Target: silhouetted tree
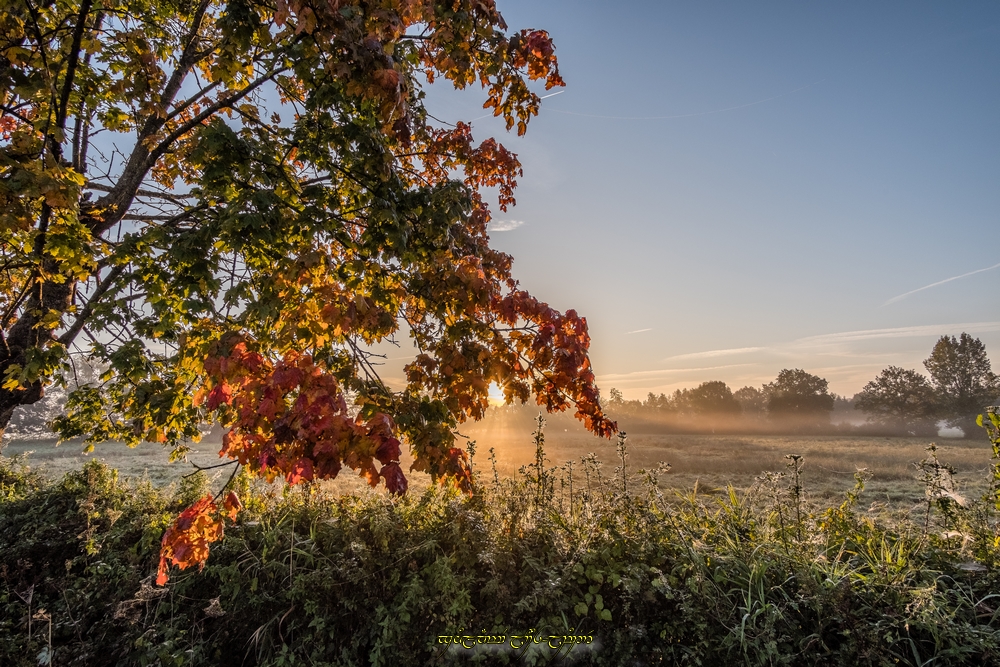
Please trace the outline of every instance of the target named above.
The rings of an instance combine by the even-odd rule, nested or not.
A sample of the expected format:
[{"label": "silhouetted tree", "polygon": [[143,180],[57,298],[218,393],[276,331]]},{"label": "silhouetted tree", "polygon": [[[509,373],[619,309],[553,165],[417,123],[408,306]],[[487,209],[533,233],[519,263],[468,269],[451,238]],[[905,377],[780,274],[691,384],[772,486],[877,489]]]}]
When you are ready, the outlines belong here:
[{"label": "silhouetted tree", "polygon": [[608,403],[609,407],[612,406],[619,406],[625,402],[622,392],[616,388],[611,388],[610,393],[610,397]]},{"label": "silhouetted tree", "polygon": [[721,381],[710,381],[703,383],[694,389],[688,391],[686,397],[692,412],[698,415],[739,415],[742,411],[741,405],[734,397],[733,393],[726,383]]},{"label": "silhouetted tree", "polygon": [[647,399],[643,402],[643,407],[646,411],[656,413],[663,413],[671,411],[672,409],[670,398],[663,393],[657,395],[652,392],[648,392]]},{"label": "silhouetted tree", "polygon": [[829,423],[835,400],[828,392],[828,381],[799,369],[782,369],[774,381],[764,386],[764,392],[767,397],[767,412],[771,418],[792,420],[803,425],[820,425]]},{"label": "silhouetted tree", "polygon": [[984,344],[979,340],[963,332],[957,339],[953,336],[942,336],[935,345],[929,358],[923,362],[931,377],[943,418],[950,424],[960,426],[968,434],[975,431],[974,419],[985,406],[995,403],[1000,392],[1000,383],[991,368]]},{"label": "silhouetted tree", "polygon": [[609,411],[619,416],[630,415],[637,415],[643,408],[643,403],[635,399],[625,399],[621,391],[613,387],[610,391],[610,397],[606,406]]},{"label": "silhouetted tree", "polygon": [[734,398],[739,402],[742,412],[745,417],[761,417],[766,413],[767,401],[764,392],[752,386],[746,386],[733,393]]},{"label": "silhouetted tree", "polygon": [[905,431],[914,433],[933,429],[937,409],[934,390],[928,378],[916,371],[890,366],[882,371],[875,379],[865,385],[863,389],[855,398],[855,407],[865,413],[870,422]]}]

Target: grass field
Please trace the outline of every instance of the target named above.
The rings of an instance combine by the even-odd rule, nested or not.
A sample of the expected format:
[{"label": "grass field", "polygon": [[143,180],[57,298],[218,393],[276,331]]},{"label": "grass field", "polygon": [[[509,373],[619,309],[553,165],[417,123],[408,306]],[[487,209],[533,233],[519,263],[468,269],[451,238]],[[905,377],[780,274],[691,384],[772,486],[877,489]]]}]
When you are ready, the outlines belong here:
[{"label": "grass field", "polygon": [[[659,434],[637,434],[628,438],[630,470],[655,467],[660,460],[671,464],[671,473],[661,478],[661,486],[690,492],[698,484],[699,493],[716,493],[730,485],[742,490],[767,471],[786,470],[786,455],[793,454],[804,456],[803,483],[808,499],[827,505],[853,487],[855,471],[866,467],[872,475],[865,494],[868,502],[884,503],[895,509],[913,509],[924,501],[924,490],[915,464],[927,456],[926,446],[937,443],[939,460],[955,467],[958,492],[968,496],[980,494],[986,489],[991,450],[987,438],[962,440],[923,438],[808,436],[756,436]],[[477,461],[481,471],[488,465],[485,452],[491,446],[495,447],[500,475],[510,475],[534,457],[534,448],[530,432],[498,429],[486,432],[469,429],[469,435],[477,440]],[[595,452],[609,470],[618,464],[613,441],[598,439],[581,430],[568,427],[545,430],[545,450],[553,465],[563,465],[566,460],[579,461],[587,452]]]},{"label": "grass field", "polygon": [[[195,468],[189,463],[181,462],[172,463],[168,461],[170,450],[161,446],[147,443],[132,449],[123,444],[114,442],[97,445],[91,454],[83,453],[84,444],[77,442],[65,442],[58,445],[56,439],[20,440],[14,439],[4,445],[2,452],[4,456],[10,457],[27,453],[30,466],[49,478],[55,479],[70,471],[79,469],[87,462],[95,459],[100,460],[117,469],[125,476],[135,478],[147,476],[156,486],[163,486],[175,481]],[[202,442],[195,445],[189,457],[190,461],[206,466],[218,463],[219,443]]]},{"label": "grass field", "polygon": [[[661,491],[634,479],[627,495],[619,492],[615,444],[588,436],[570,421],[555,417],[544,432],[549,474],[517,474],[535,455],[529,424],[501,420],[464,431],[477,441],[475,465],[483,484],[472,498],[451,489],[421,491],[428,478],[413,474],[413,494],[392,500],[382,490],[343,497],[339,492],[365,489],[356,476],[344,475],[323,487],[268,488],[240,478],[236,482],[244,508],[215,544],[204,568],[173,569],[166,588],[152,587],[163,531],[181,509],[205,493],[204,479],[169,488],[191,465],[168,464],[163,448],[107,445],[84,457],[77,445],[54,447],[52,442],[12,443],[4,454],[33,450],[32,465],[61,480],[49,484],[18,464],[0,459],[0,663],[28,667],[56,654],[59,664],[134,664],[245,665],[332,664],[465,664],[466,653],[441,655],[441,632],[506,634],[586,632],[599,640],[579,664],[879,665],[1000,665],[999,554],[995,503],[974,503],[961,510],[950,494],[928,504],[915,466],[931,440],[914,438],[691,435],[634,432],[628,441],[630,471],[669,460],[674,471],[660,477]],[[942,440],[938,456],[956,469],[958,491],[977,496],[990,460],[988,442]],[[760,487],[763,493],[722,493],[724,485],[746,488],[763,472],[784,470],[786,452],[803,456],[804,504],[790,478]],[[873,476],[859,502],[842,502],[857,466],[867,466]],[[217,445],[204,443],[191,456],[204,465],[217,462]],[[566,459],[574,459],[575,496],[563,492]],[[594,463],[580,463],[592,450],[603,464],[599,484]],[[125,473],[122,477],[102,465],[79,466],[95,456]],[[495,448],[500,483],[493,483],[489,448]],[[53,632],[30,631],[32,618]]]},{"label": "grass field", "polygon": [[[987,438],[966,440],[886,437],[693,435],[640,433],[628,437],[630,471],[654,467],[660,460],[671,464],[671,472],[661,478],[660,486],[689,492],[697,486],[699,494],[715,494],[730,484],[741,490],[766,471],[784,471],[788,453],[804,456],[803,483],[808,500],[828,505],[852,487],[855,470],[867,467],[872,474],[865,496],[866,502],[904,511],[920,507],[925,495],[915,464],[926,456],[925,447],[936,441],[940,460],[955,467],[958,492],[970,497],[985,491],[990,450]],[[81,444],[71,442],[56,446],[53,440],[8,442],[3,451],[6,456],[29,452],[31,465],[53,479],[97,457],[129,477],[147,477],[156,485],[167,485],[194,469],[189,462],[168,463],[166,449],[149,443],[131,450],[118,442],[99,445],[92,454],[83,454]],[[463,433],[476,443],[475,465],[480,474],[490,475],[489,448],[494,447],[499,475],[507,478],[534,459],[532,427],[522,419],[493,421],[464,427]],[[577,463],[589,452],[595,452],[609,474],[618,463],[614,441],[598,439],[585,431],[577,424],[560,415],[545,427],[545,450],[550,466],[561,466],[571,460]],[[205,442],[195,444],[188,460],[203,466],[218,463],[219,442]],[[344,474],[328,486],[343,492],[362,490],[366,485],[354,475]],[[411,489],[418,491],[427,486],[427,477],[415,473],[410,476]],[[209,473],[222,479],[229,469]],[[404,470],[410,462],[404,459]]]}]

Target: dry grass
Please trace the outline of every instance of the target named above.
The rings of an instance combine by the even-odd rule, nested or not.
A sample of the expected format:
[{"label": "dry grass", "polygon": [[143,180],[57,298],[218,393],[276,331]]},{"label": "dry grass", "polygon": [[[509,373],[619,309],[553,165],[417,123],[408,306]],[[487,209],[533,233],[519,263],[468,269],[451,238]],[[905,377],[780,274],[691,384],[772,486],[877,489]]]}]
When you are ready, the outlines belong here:
[{"label": "dry grass", "polygon": [[[88,461],[98,459],[119,470],[121,475],[133,478],[147,477],[158,486],[170,483],[193,470],[191,463],[180,462],[172,463],[168,461],[170,449],[154,444],[146,444],[132,449],[121,443],[113,442],[97,445],[92,453],[86,454],[82,443],[73,441],[63,443],[57,446],[55,439],[47,440],[15,440],[5,443],[1,454],[9,457],[29,452],[29,462],[32,468],[53,479],[58,478],[73,470],[79,470]],[[212,465],[219,462],[218,455],[220,444],[203,442],[194,445],[189,459],[200,465]]]},{"label": "dry grass", "polygon": [[[939,460],[955,467],[958,489],[969,497],[985,492],[991,451],[985,436],[981,439],[958,440],[912,437],[770,436],[697,435],[640,433],[629,437],[629,469],[653,468],[660,460],[671,464],[671,472],[661,479],[661,485],[684,491],[691,491],[697,482],[699,493],[715,493],[731,485],[741,490],[753,484],[757,477],[768,471],[780,472],[786,469],[786,455],[796,454],[804,457],[803,484],[808,498],[826,505],[841,497],[854,485],[854,472],[866,467],[872,475],[866,490],[867,501],[883,502],[896,509],[913,509],[924,501],[924,489],[915,464],[927,456],[926,446],[937,443]],[[466,429],[467,436],[478,441],[477,463],[481,470],[487,467],[486,452],[492,446],[496,449],[500,475],[509,475],[533,460],[534,452],[530,428],[523,424],[505,427],[503,423]],[[595,452],[609,471],[618,464],[613,441],[599,439],[563,419],[557,419],[545,429],[545,450],[553,465],[562,465],[568,460],[578,461],[589,452]]]},{"label": "dry grass", "polygon": [[[9,457],[27,453],[31,467],[49,479],[57,479],[69,472],[80,469],[89,461],[96,459],[118,470],[123,478],[148,478],[154,485],[162,487],[176,482],[183,476],[196,470],[194,465],[211,466],[222,462],[218,455],[221,442],[207,440],[192,445],[187,461],[169,462],[169,449],[153,444],[145,443],[131,450],[122,443],[112,442],[97,445],[92,453],[83,453],[83,443],[70,441],[57,446],[55,439],[43,440],[14,440],[3,445],[2,454]],[[368,486],[363,479],[347,470],[335,480],[324,485],[336,494],[362,491]],[[206,471],[217,487],[224,483],[232,468],[226,467]],[[426,488],[430,482],[425,475],[410,475],[410,488],[418,492]],[[412,461],[412,457],[405,452],[401,462],[405,471]]]},{"label": "dry grass", "polygon": [[[916,508],[924,499],[924,490],[917,478],[916,463],[926,456],[925,447],[936,441],[940,460],[956,467],[959,490],[969,497],[984,492],[991,450],[986,439],[959,440],[915,438],[811,436],[760,436],[654,434],[642,433],[628,437],[630,471],[654,467],[662,460],[671,464],[671,472],[660,480],[662,486],[690,492],[697,484],[700,493],[715,493],[730,485],[744,489],[765,471],[784,471],[787,453],[804,456],[803,482],[808,499],[821,503],[835,502],[854,484],[854,471],[867,467],[872,474],[865,493],[868,501],[882,502],[896,509]],[[166,449],[150,444],[131,449],[117,443],[100,444],[92,454],[83,454],[79,443],[65,443],[56,448],[55,441],[14,441],[4,447],[3,454],[9,456],[31,450],[31,465],[54,479],[96,457],[119,470],[126,477],[148,477],[155,485],[167,485],[193,469],[190,463],[168,463]],[[464,434],[477,441],[476,470],[489,476],[489,448],[495,448],[499,474],[507,478],[534,459],[532,428],[525,420],[493,420],[463,428]],[[590,451],[596,453],[609,474],[617,462],[615,442],[594,437],[568,418],[558,415],[545,427],[546,453],[552,467],[579,460]],[[203,466],[218,463],[218,443],[205,442],[195,445],[189,459]],[[363,480],[347,471],[326,487],[333,492],[355,492],[367,487]],[[420,491],[429,483],[425,475],[410,475],[411,490]],[[228,474],[228,469],[209,472],[220,477]],[[411,460],[404,455],[403,465],[406,470]]]}]

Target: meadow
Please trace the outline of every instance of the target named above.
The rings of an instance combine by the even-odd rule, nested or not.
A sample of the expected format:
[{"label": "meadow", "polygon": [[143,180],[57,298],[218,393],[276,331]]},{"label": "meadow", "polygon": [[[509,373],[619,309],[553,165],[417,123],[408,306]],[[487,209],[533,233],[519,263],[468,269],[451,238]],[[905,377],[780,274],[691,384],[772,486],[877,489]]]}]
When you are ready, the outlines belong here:
[{"label": "meadow", "polygon": [[[866,497],[875,510],[918,511],[926,499],[917,464],[927,456],[927,447],[936,443],[939,461],[953,466],[955,491],[971,498],[982,494],[987,488],[991,451],[986,434],[968,439],[821,435],[733,435],[638,433],[628,436],[629,468],[633,471],[655,468],[661,461],[670,465],[670,472],[659,477],[660,488],[685,493],[693,491],[708,496],[724,493],[729,485],[740,491],[750,488],[764,473],[786,471],[789,455],[803,456],[802,479],[807,501],[825,505],[842,497],[853,484],[856,471],[866,469],[869,475]],[[123,477],[146,479],[158,486],[173,484],[199,466],[219,464],[217,438],[194,443],[186,461],[169,463],[167,449],[148,443],[132,449],[115,442],[97,445],[92,453],[84,453],[81,442],[68,442],[58,445],[50,440],[14,440],[4,445],[5,456],[28,454],[33,469],[54,480],[94,459],[117,469]],[[495,415],[480,424],[463,425],[459,447],[474,441],[474,465],[480,473],[489,465],[489,448],[494,448],[496,470],[502,478],[510,478],[535,459],[534,426],[528,418],[505,419]],[[579,467],[581,459],[591,452],[610,469],[618,464],[615,441],[595,437],[563,414],[548,419],[544,429],[547,465],[556,468],[555,475],[567,478],[567,461]],[[362,492],[367,486],[346,469],[339,478],[322,484],[333,493]],[[409,479],[412,490],[418,493],[427,488],[429,481],[424,475],[412,474]],[[220,485],[228,475],[229,469],[208,475]],[[411,460],[404,454],[404,471]]]},{"label": "meadow", "polygon": [[[205,568],[174,569],[165,588],[153,584],[161,537],[177,512],[221,483],[204,473],[182,478],[183,466],[155,468],[130,450],[98,449],[97,454],[132,466],[130,480],[96,458],[58,477],[56,472],[77,462],[49,454],[44,477],[24,465],[28,458],[0,458],[0,664],[27,665],[449,665],[456,664],[954,666],[1000,664],[1000,548],[996,539],[997,508],[991,500],[974,498],[962,505],[925,474],[924,486],[909,477],[909,458],[923,455],[923,441],[641,435],[614,448],[549,428],[542,443],[521,432],[508,447],[494,438],[495,465],[485,445],[475,445],[478,491],[470,497],[452,489],[418,484],[402,499],[366,490],[353,477],[338,478],[336,485],[268,486],[240,475],[234,482],[245,507],[213,547]],[[969,466],[964,475],[995,463],[972,440],[941,451]],[[849,483],[823,469],[864,463],[874,471]],[[897,474],[883,491],[871,486],[880,471]],[[805,459],[789,468],[783,453],[790,446]],[[563,456],[575,458],[573,487],[563,485],[569,475]],[[674,472],[649,465],[672,457]]]},{"label": "meadow", "polygon": [[[826,504],[841,496],[853,485],[855,472],[865,468],[870,474],[866,496],[871,501],[899,509],[918,507],[925,496],[917,464],[927,456],[927,447],[936,443],[939,460],[954,467],[957,490],[974,497],[986,490],[992,451],[987,437],[958,439],[899,437],[794,435],[721,435],[637,433],[628,436],[629,466],[632,470],[651,469],[662,461],[670,464],[670,472],[660,477],[661,487],[689,493],[697,486],[700,494],[722,494],[729,485],[744,491],[765,473],[785,471],[789,462],[786,455],[803,456],[802,481],[809,498]],[[484,453],[493,446],[497,454],[497,466],[502,476],[509,476],[535,456],[530,428],[520,424],[517,428],[490,427],[466,429],[467,436],[476,440],[479,464],[486,465]],[[590,451],[609,466],[617,465],[615,441],[598,439],[567,422],[558,422],[545,427],[546,451],[552,465],[562,466],[569,460],[577,462]]]}]

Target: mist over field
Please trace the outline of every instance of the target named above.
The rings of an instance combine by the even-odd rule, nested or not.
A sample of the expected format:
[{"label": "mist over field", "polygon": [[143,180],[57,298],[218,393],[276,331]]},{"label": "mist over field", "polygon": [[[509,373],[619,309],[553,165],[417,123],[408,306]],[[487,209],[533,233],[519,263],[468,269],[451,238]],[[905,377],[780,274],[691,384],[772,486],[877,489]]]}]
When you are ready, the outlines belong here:
[{"label": "mist over field", "polygon": [[[667,394],[648,393],[644,399],[629,399],[612,386],[601,400],[604,410],[628,436],[634,467],[647,468],[666,461],[673,469],[660,483],[682,489],[700,483],[702,488],[751,487],[762,474],[784,471],[789,454],[806,456],[806,479],[814,481],[819,495],[838,494],[857,470],[868,470],[876,487],[895,503],[918,503],[920,498],[915,467],[929,445],[938,441],[963,480],[978,489],[984,479],[973,474],[988,465],[989,451],[975,419],[984,406],[997,402],[1000,389],[984,344],[964,332],[958,337],[941,336],[924,363],[928,375],[890,365],[851,398],[830,393],[825,379],[800,369],[783,369],[772,382],[732,390],[724,381],[708,381]],[[491,389],[492,404],[481,421],[470,420],[457,425],[458,445],[466,450],[481,475],[490,459],[490,474],[511,478],[536,455],[533,440],[541,416],[551,464],[560,468],[591,453],[609,466],[615,463],[615,441],[596,437],[583,428],[570,409],[549,414],[531,403],[504,405],[497,387]],[[201,441],[188,443],[190,450],[181,462],[166,463],[163,450],[149,443],[132,450],[116,442],[98,444],[92,454],[77,440],[57,446],[48,425],[64,411],[66,391],[54,391],[37,404],[18,409],[4,438],[6,455],[32,451],[32,458],[48,474],[55,477],[94,458],[104,460],[131,476],[146,476],[158,484],[172,484],[196,467],[218,464],[226,428],[203,424]],[[341,491],[360,491],[365,485],[353,474],[325,484]],[[422,474],[409,475],[414,489],[426,488],[428,481]],[[406,467],[414,461],[404,449],[400,461]],[[81,369],[81,378],[96,377],[94,369]]]}]

